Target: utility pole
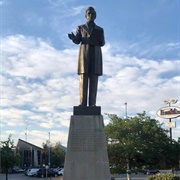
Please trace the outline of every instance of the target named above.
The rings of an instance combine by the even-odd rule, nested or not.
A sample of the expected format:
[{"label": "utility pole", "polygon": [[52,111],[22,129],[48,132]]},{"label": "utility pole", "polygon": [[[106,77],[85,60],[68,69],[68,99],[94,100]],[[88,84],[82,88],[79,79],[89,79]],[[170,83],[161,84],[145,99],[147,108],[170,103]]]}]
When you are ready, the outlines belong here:
[{"label": "utility pole", "polygon": [[49,131],[49,135],[48,148],[48,163],[50,169],[50,133]]},{"label": "utility pole", "polygon": [[[129,157],[126,159],[127,167],[126,171],[127,175],[127,180],[131,180],[131,172],[129,164],[130,166],[130,158]],[[127,102],[124,103],[125,107],[125,118],[127,119],[128,118],[127,111]]]},{"label": "utility pole", "polygon": [[26,143],[27,141],[27,127],[26,125],[25,137]]},{"label": "utility pole", "polygon": [[127,119],[127,102],[124,103],[125,107],[125,116]]}]

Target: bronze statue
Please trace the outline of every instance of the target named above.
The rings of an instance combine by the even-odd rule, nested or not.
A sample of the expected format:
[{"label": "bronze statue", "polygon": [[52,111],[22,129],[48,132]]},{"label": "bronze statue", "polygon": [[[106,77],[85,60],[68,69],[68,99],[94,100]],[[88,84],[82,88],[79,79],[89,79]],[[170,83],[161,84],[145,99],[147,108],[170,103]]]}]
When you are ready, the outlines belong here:
[{"label": "bronze statue", "polygon": [[96,100],[98,81],[98,76],[102,75],[103,74],[102,65],[102,57],[101,46],[104,46],[105,42],[104,37],[104,33],[103,29],[95,24],[94,21],[96,18],[96,12],[94,8],[92,7],[88,7],[86,11],[85,16],[87,20],[86,24],[81,25],[77,27],[75,36],[73,33],[67,35],[75,44],[77,44],[81,43],[79,52],[78,65],[78,73],[80,76],[80,106],[87,106],[88,88],[88,83],[89,85],[89,106],[96,106]]}]

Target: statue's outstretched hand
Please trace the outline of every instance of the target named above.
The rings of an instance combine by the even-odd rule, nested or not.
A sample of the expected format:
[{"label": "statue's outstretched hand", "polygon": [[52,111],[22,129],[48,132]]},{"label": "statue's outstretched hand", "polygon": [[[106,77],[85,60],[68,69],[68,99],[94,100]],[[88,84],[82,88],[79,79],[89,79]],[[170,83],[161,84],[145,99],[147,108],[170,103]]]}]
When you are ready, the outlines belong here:
[{"label": "statue's outstretched hand", "polygon": [[68,34],[69,39],[74,40],[76,36],[73,34],[73,32],[70,34]]}]

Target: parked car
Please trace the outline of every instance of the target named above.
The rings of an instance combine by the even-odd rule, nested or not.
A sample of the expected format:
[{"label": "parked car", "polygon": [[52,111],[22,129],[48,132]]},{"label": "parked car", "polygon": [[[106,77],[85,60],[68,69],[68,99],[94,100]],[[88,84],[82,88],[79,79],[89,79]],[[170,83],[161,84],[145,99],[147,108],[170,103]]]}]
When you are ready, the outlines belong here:
[{"label": "parked car", "polygon": [[8,172],[9,173],[23,173],[24,171],[25,170],[17,166],[14,167],[9,169]]},{"label": "parked car", "polygon": [[160,171],[156,169],[154,170],[145,169],[144,172],[144,174],[159,174],[160,172]]},{"label": "parked car", "polygon": [[24,169],[20,168],[14,168],[13,171],[14,169],[14,173],[24,173]]},{"label": "parked car", "polygon": [[[47,173],[47,177],[57,177],[58,176],[58,173],[53,171],[53,170],[50,169],[45,169],[44,167],[43,169],[40,169],[37,171],[37,173],[36,173],[36,177],[46,177],[46,173]],[[46,171],[47,171],[47,172]]]},{"label": "parked car", "polygon": [[30,168],[32,169],[28,169],[25,173],[25,175],[30,176],[31,177],[36,176],[37,172],[39,169],[40,168]]},{"label": "parked car", "polygon": [[64,168],[56,167],[58,168],[54,168],[53,171],[56,172],[57,172],[63,169]]},{"label": "parked car", "polygon": [[64,169],[60,169],[62,170],[58,171],[58,175],[61,176],[65,175],[64,174]]},{"label": "parked car", "polygon": [[27,177],[27,172],[31,169],[25,169],[24,173]]}]

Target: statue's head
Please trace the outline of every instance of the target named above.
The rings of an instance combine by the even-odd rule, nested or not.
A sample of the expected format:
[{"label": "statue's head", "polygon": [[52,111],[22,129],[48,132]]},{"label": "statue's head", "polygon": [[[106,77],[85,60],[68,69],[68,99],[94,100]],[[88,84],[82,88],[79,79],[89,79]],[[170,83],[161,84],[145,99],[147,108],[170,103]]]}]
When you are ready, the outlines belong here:
[{"label": "statue's head", "polygon": [[90,8],[89,6],[86,10],[85,16],[88,22],[94,21],[96,18],[96,12],[94,8],[90,6]]}]

